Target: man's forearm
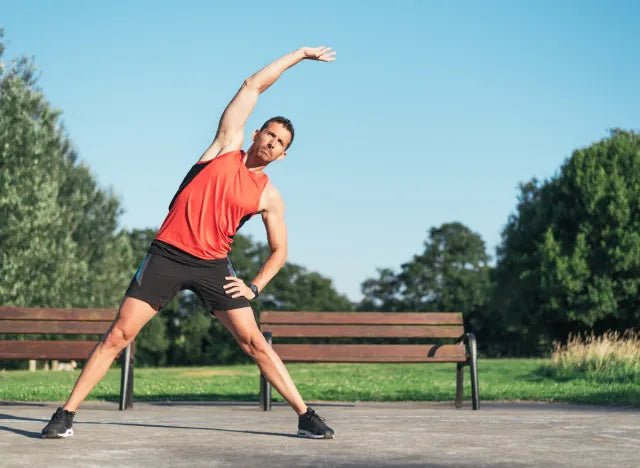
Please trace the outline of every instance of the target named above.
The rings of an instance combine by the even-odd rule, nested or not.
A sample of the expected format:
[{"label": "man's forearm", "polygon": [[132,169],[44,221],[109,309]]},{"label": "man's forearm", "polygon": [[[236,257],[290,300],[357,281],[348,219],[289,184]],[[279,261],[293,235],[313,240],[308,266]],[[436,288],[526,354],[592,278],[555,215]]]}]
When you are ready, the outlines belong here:
[{"label": "man's forearm", "polygon": [[284,265],[286,261],[286,252],[276,250],[271,253],[253,280],[252,283],[256,285],[259,291],[262,291]]},{"label": "man's forearm", "polygon": [[245,81],[246,85],[256,89],[261,93],[271,86],[282,74],[284,71],[303,60],[305,57],[304,49],[300,48],[278,59],[254,74]]}]

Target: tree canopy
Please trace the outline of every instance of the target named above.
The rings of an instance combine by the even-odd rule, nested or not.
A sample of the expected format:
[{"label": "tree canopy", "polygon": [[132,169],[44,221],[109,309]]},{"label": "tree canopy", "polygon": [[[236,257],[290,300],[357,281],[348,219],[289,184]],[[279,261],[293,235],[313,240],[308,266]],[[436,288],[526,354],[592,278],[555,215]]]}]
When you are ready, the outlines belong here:
[{"label": "tree canopy", "polygon": [[[0,70],[0,220],[0,303],[7,305],[38,306],[115,306],[130,273],[123,267],[130,263],[131,250],[125,234],[117,229],[117,219],[120,210],[118,201],[112,193],[99,188],[88,168],[80,163],[60,120],[60,112],[52,108],[36,85],[35,69],[30,59],[20,58]],[[0,60],[4,52],[0,32]]]},{"label": "tree canopy", "polygon": [[489,266],[489,256],[486,252],[485,244],[481,237],[459,222],[444,224],[436,228],[431,228],[422,253],[414,256],[409,262],[402,264],[398,274],[389,269],[378,269],[378,278],[365,280],[362,285],[363,299],[358,308],[362,310],[405,311],[452,311],[463,312],[466,320],[475,322],[484,311],[490,289]]},{"label": "tree canopy", "polygon": [[634,327],[640,322],[639,292],[640,286],[640,136],[632,131],[613,130],[610,136],[588,147],[576,150],[561,167],[558,174],[543,183],[534,179],[522,185],[516,212],[511,215],[503,232],[495,275],[494,309],[502,312],[505,322],[532,345],[548,345],[551,340],[565,338],[569,331],[619,329]]}]

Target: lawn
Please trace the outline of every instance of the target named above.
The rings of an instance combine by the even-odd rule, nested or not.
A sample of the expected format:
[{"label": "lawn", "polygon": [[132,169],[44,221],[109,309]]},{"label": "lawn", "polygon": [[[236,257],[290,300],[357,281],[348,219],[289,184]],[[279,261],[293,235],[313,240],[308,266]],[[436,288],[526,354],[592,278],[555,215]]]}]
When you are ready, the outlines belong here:
[{"label": "lawn", "polygon": [[[288,367],[305,400],[368,401],[453,401],[455,392],[455,364],[289,364]],[[640,407],[640,384],[628,381],[600,383],[584,378],[559,379],[544,372],[543,368],[549,361],[541,359],[484,359],[479,361],[480,401],[497,400],[528,400],[621,405]],[[140,368],[135,370],[134,399],[139,400],[232,400],[257,401],[260,374],[254,365],[165,368]],[[0,401],[64,401],[80,372],[22,371],[0,371]],[[119,369],[113,368],[88,397],[94,400],[118,400],[120,377]],[[465,368],[465,399],[468,404],[470,394],[468,368]],[[274,400],[281,400],[274,390]]]}]

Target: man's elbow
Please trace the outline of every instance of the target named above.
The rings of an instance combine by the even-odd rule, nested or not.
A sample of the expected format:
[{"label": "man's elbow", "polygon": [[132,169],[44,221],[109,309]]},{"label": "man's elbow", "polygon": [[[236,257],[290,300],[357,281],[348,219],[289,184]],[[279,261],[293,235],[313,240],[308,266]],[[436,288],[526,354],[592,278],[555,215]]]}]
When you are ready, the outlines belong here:
[{"label": "man's elbow", "polygon": [[286,247],[277,247],[273,249],[272,250],[272,256],[276,258],[278,263],[278,268],[282,268],[286,262],[288,254],[287,249]]},{"label": "man's elbow", "polygon": [[262,85],[252,76],[252,77],[247,78],[243,83],[243,88],[249,90],[259,93],[262,93],[264,90]]}]

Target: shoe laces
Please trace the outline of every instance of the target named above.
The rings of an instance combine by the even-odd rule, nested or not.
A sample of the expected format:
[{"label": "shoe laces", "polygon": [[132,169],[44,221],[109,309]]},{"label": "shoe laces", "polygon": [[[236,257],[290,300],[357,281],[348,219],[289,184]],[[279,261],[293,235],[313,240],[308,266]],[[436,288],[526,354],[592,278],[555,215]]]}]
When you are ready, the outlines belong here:
[{"label": "shoe laces", "polygon": [[60,421],[64,419],[64,410],[61,408],[60,408],[54,413],[53,418],[53,420],[58,421]]},{"label": "shoe laces", "polygon": [[57,421],[61,421],[69,417],[74,415],[74,413],[65,410],[61,408],[59,408],[54,415],[54,420]]},{"label": "shoe laces", "polygon": [[307,413],[307,415],[308,417],[313,420],[323,422],[325,421],[325,418],[320,417],[314,410],[312,410]]}]

